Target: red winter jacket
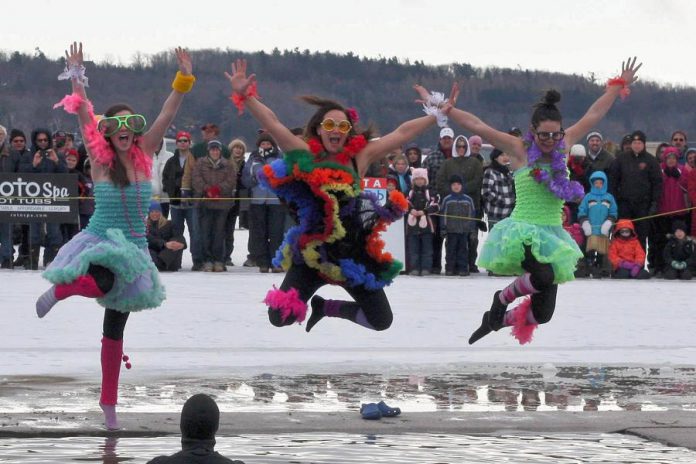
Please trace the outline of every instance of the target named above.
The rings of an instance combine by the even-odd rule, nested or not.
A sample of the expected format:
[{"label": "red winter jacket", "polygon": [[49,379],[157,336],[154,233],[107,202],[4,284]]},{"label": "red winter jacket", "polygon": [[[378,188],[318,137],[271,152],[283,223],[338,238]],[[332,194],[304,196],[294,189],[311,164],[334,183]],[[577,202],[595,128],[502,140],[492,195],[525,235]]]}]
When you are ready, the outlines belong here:
[{"label": "red winter jacket", "polygon": [[[632,221],[625,219],[621,219],[616,224],[614,229],[615,231],[609,247],[609,259],[614,270],[619,268],[621,261],[628,261],[632,263],[636,263],[642,266],[644,265],[646,256],[641,244],[638,240]],[[625,228],[632,230],[632,235],[627,239],[620,236],[618,231]]]}]

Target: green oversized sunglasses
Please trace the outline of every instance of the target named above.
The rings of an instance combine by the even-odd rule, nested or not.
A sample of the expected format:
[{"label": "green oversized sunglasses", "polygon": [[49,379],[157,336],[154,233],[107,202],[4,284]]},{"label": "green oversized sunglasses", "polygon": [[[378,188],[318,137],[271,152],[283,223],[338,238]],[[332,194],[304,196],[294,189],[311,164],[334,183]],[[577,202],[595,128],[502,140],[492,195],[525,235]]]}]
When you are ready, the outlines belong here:
[{"label": "green oversized sunglasses", "polygon": [[104,136],[109,137],[115,134],[124,126],[129,130],[136,134],[144,132],[146,125],[145,117],[139,114],[130,114],[128,115],[120,115],[102,118],[98,123],[98,129]]}]

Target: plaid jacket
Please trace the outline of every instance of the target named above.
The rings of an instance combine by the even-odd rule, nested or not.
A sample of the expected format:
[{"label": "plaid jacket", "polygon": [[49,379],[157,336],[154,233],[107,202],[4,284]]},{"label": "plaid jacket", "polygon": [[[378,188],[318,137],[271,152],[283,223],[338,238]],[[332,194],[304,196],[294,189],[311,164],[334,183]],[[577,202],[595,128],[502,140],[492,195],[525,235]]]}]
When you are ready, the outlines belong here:
[{"label": "plaid jacket", "polygon": [[484,209],[489,219],[498,221],[510,216],[515,205],[515,193],[513,177],[510,172],[505,173],[490,166],[484,173],[481,193],[484,205]]}]

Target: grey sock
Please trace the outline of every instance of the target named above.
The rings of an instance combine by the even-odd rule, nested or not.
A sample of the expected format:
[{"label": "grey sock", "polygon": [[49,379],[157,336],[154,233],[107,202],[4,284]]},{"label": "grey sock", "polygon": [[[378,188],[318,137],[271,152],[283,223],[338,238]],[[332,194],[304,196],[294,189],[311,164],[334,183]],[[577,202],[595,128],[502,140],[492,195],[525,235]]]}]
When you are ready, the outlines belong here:
[{"label": "grey sock", "polygon": [[36,312],[39,318],[43,318],[51,309],[58,301],[55,295],[55,286],[53,286],[50,288],[40,296],[36,303]]}]

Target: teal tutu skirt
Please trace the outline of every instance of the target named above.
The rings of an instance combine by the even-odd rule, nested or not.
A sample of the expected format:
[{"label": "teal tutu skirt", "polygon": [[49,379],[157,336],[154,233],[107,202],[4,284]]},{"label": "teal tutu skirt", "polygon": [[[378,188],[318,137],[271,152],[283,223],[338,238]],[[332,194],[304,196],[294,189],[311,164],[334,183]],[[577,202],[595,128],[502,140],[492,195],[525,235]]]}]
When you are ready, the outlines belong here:
[{"label": "teal tutu skirt", "polygon": [[43,273],[43,277],[54,284],[70,283],[79,276],[86,274],[90,264],[99,265],[109,269],[114,275],[114,283],[112,289],[97,301],[101,306],[123,312],[137,311],[160,306],[165,298],[165,291],[160,281],[158,271],[149,255],[147,248],[141,248],[127,240],[120,229],[108,229],[105,238],[85,230],[79,233],[61,248],[55,258]]},{"label": "teal tutu skirt", "polygon": [[479,256],[478,265],[496,274],[505,275],[520,275],[526,272],[521,266],[525,256],[525,246],[530,246],[532,255],[541,263],[551,264],[555,277],[554,283],[558,284],[569,281],[574,280],[574,274],[578,261],[583,255],[576,243],[568,233],[560,226],[538,225],[506,218],[495,225],[490,232]]}]

